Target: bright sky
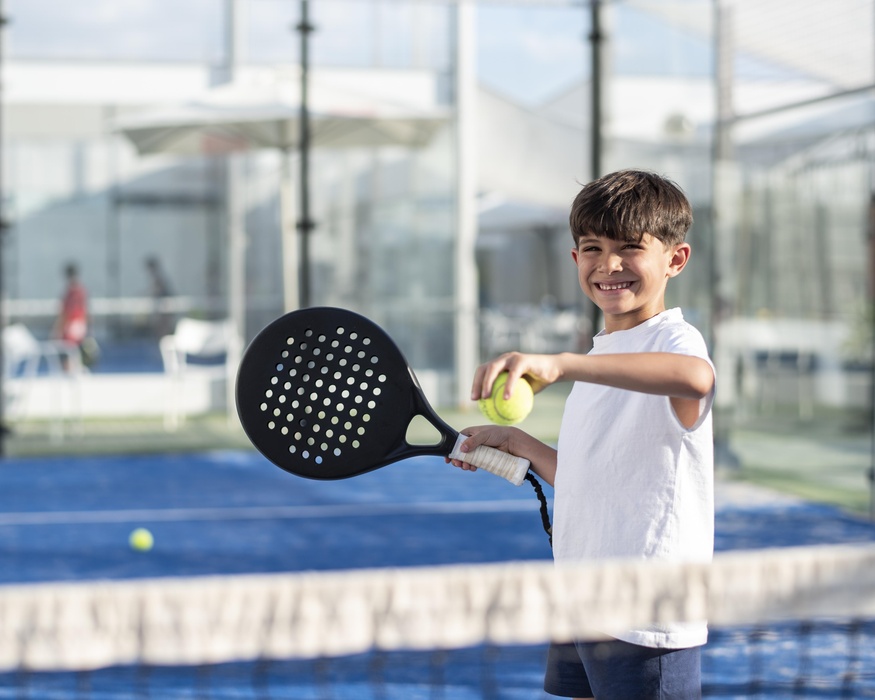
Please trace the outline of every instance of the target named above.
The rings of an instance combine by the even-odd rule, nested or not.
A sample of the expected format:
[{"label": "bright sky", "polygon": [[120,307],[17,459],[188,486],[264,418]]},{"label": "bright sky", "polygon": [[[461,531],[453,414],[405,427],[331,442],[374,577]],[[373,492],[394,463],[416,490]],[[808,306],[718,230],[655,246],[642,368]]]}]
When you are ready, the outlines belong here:
[{"label": "bright sky", "polygon": [[[5,13],[12,21],[6,33],[5,55],[16,59],[45,57],[112,60],[198,60],[218,63],[223,55],[225,0],[88,0],[63,4],[54,0],[5,0]],[[577,0],[570,0],[566,6],[540,0],[489,1],[477,4],[478,74],[483,83],[522,102],[535,103],[555,95],[589,74],[589,9]],[[311,0],[311,16],[318,29],[312,40],[312,65],[447,66],[451,55],[448,4],[441,0],[382,0]],[[606,29],[616,40],[612,46],[611,69],[617,72],[656,72],[673,75],[701,75],[711,70],[708,46],[670,29],[645,13],[615,1]],[[246,56],[256,62],[298,62],[297,34],[293,29],[299,18],[299,4],[293,0],[248,0],[245,6]],[[709,0],[690,0],[691,5],[710,5]]]}]

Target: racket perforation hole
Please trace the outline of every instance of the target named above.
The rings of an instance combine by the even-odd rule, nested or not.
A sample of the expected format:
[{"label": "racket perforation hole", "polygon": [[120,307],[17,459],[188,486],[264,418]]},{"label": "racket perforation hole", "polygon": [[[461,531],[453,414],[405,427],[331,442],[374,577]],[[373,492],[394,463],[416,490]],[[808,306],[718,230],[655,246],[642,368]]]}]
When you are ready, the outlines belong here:
[{"label": "racket perforation hole", "polygon": [[264,403],[260,404],[260,409],[261,411],[265,411],[269,408],[268,407],[267,403]]},{"label": "racket perforation hole", "polygon": [[312,337],[314,333],[312,329],[308,329],[305,333],[305,337]]},{"label": "racket perforation hole", "polygon": [[295,342],[294,338],[290,336],[291,337],[287,337],[286,342],[287,345],[293,345]]},{"label": "racket perforation hole", "polygon": [[341,326],[337,328],[336,331],[338,335],[342,335],[346,332],[345,331],[344,327]]},{"label": "racket perforation hole", "polygon": [[360,443],[358,440],[354,440],[351,444],[352,444],[352,447],[357,449],[358,448],[360,447]]},{"label": "racket perforation hole", "polygon": [[287,350],[283,350],[281,354],[281,357],[286,358],[288,358],[289,354],[289,351]]},{"label": "racket perforation hole", "polygon": [[297,450],[296,446],[294,445],[290,445],[289,448],[289,453],[291,454],[295,454]]},{"label": "racket perforation hole", "polygon": [[384,383],[387,379],[386,375],[382,374],[378,376],[378,381],[381,381],[379,382]]},{"label": "racket perforation hole", "polygon": [[278,363],[276,366],[276,371],[280,372],[281,371],[284,369],[284,365],[282,363]]},{"label": "racket perforation hole", "polygon": [[286,397],[285,395],[281,395],[278,397],[278,401],[281,403],[285,403],[286,401]]},{"label": "racket perforation hole", "polygon": [[278,383],[278,378],[275,376],[271,378],[270,382],[274,385]]},{"label": "racket perforation hole", "polygon": [[378,387],[374,387],[373,392],[374,395],[378,396],[380,395],[382,390]]},{"label": "racket perforation hole", "polygon": [[342,453],[340,449],[341,448],[335,448],[333,452],[334,455],[339,457]]},{"label": "racket perforation hole", "polygon": [[375,401],[372,400],[367,403],[368,408],[372,409],[372,410],[376,408],[376,404],[377,405]]},{"label": "racket perforation hole", "polygon": [[273,395],[273,391],[269,389],[265,392],[265,396],[270,399]]},{"label": "racket perforation hole", "polygon": [[317,464],[321,464],[323,460],[322,456],[318,456],[314,459]]},{"label": "racket perforation hole", "polygon": [[370,362],[373,364],[375,364],[379,362],[379,358],[375,355],[370,357]]},{"label": "racket perforation hole", "polygon": [[275,428],[275,424],[273,421],[269,421],[268,424],[268,428],[272,430]]},{"label": "racket perforation hole", "polygon": [[363,345],[367,346],[371,344],[371,340],[369,337],[365,337],[364,339],[363,337],[362,343]]}]

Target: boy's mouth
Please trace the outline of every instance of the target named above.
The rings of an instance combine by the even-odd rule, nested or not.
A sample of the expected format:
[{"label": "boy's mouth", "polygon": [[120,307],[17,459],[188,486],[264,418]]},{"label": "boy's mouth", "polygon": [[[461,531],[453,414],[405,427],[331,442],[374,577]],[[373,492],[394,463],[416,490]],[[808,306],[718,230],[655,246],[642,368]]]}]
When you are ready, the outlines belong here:
[{"label": "boy's mouth", "polygon": [[632,282],[625,281],[627,282],[601,283],[596,283],[596,286],[602,291],[612,291],[626,289],[632,286]]}]

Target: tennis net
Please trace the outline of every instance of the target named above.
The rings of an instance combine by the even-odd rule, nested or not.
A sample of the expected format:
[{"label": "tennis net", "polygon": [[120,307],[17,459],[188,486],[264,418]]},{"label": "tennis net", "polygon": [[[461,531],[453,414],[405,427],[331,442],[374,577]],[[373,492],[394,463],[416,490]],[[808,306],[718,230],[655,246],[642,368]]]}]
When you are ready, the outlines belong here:
[{"label": "tennis net", "polygon": [[469,566],[16,585],[0,586],[0,698],[267,698],[410,699],[539,698],[547,642],[593,637],[648,623],[709,619],[710,641],[703,653],[703,689],[706,697],[875,697],[875,621],[875,545],[792,548],[719,554],[710,565],[620,561],[594,566],[557,566],[545,561]]}]

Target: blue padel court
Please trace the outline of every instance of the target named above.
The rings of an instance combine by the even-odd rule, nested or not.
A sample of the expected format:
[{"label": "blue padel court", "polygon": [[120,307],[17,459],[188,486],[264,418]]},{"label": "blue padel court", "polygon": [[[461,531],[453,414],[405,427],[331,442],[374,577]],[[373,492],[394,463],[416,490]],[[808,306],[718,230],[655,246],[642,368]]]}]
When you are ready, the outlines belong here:
[{"label": "blue padel court", "polygon": [[[539,516],[537,499],[528,483],[518,488],[484,472],[464,473],[435,458],[416,458],[346,481],[312,481],[290,476],[253,451],[184,454],[11,459],[0,462],[0,580],[3,584],[54,581],[145,578],[493,562],[551,558],[550,547]],[[259,665],[244,684],[224,666],[195,681],[178,681],[176,671],[156,672],[145,679],[138,670],[113,669],[90,674],[86,682],[70,674],[0,675],[0,698],[250,697],[367,699],[364,663],[352,658],[335,672],[308,667]],[[832,508],[765,494],[738,484],[718,484],[717,549],[722,550],[875,541],[875,525]],[[437,662],[411,655],[396,670],[385,668],[380,697],[461,699],[487,697],[527,698],[544,697],[540,688],[544,649],[514,650],[509,658],[481,649],[475,667],[466,669],[471,653],[445,653]],[[769,646],[768,637],[753,635],[740,639],[718,633],[703,655],[703,679],[708,697],[793,697],[767,685],[739,687],[739,670],[751,645]],[[805,643],[817,651],[806,664],[824,664],[822,672],[840,678],[848,665],[875,654],[872,629],[857,630],[851,642],[839,631],[826,627]],[[798,673],[798,654],[778,646],[757,663],[788,666],[777,674]],[[155,540],[151,551],[134,551],[127,540],[135,528],[148,528]],[[845,697],[875,697],[875,681],[871,677],[857,682]],[[813,687],[804,689],[806,697],[842,697]],[[436,675],[450,682],[435,696]],[[322,692],[327,677],[337,686],[333,692]],[[494,667],[485,682],[483,665]],[[495,686],[485,693],[484,682]]]}]

